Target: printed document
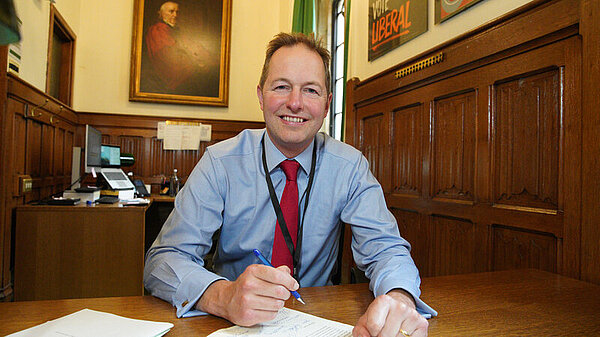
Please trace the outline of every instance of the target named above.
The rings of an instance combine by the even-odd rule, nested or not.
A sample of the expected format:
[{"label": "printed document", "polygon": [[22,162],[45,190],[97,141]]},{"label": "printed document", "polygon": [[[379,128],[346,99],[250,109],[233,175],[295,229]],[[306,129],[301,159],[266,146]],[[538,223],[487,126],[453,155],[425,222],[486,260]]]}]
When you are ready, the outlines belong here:
[{"label": "printed document", "polygon": [[275,319],[249,328],[245,327],[235,326],[219,330],[209,335],[209,337],[218,337],[241,336],[247,337],[264,336],[308,337],[351,337],[353,326],[322,318],[287,308],[283,308]]},{"label": "printed document", "polygon": [[84,309],[71,314],[39,325],[7,336],[8,337],[31,337],[35,336],[62,337],[66,336],[79,337],[114,336],[143,337],[156,337],[163,336],[173,327],[172,323],[157,322],[133,319],[128,318],[108,313],[88,309]]}]

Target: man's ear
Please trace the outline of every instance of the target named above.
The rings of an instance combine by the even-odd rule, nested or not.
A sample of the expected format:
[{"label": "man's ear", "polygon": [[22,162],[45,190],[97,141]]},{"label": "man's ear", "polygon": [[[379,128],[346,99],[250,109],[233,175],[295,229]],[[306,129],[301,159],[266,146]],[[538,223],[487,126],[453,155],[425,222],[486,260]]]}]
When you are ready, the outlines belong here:
[{"label": "man's ear", "polygon": [[332,100],[332,93],[329,93],[328,95],[327,102],[325,108],[325,113],[324,118],[327,117],[330,107]]},{"label": "man's ear", "polygon": [[258,97],[261,110],[263,110],[263,97],[262,90],[260,86],[261,85],[257,85],[257,95]]}]

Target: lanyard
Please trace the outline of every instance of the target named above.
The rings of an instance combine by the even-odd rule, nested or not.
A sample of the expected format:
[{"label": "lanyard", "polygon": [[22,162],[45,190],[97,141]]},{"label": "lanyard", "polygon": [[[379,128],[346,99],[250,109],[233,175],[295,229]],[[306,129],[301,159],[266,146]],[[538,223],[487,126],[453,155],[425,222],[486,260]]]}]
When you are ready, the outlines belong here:
[{"label": "lanyard", "polygon": [[317,143],[315,138],[313,149],[311,166],[307,188],[305,192],[306,194],[304,210],[300,221],[298,221],[298,228],[296,249],[294,247],[293,242],[286,223],[285,222],[281,208],[275,192],[271,178],[267,167],[265,146],[264,135],[261,142],[262,148],[262,159],[265,176],[272,204],[276,213],[279,226],[282,232],[287,247],[290,252],[293,259],[293,275],[295,279],[299,280],[298,275],[302,236],[303,226],[306,210],[307,210],[310,193],[313,182],[315,172]]}]

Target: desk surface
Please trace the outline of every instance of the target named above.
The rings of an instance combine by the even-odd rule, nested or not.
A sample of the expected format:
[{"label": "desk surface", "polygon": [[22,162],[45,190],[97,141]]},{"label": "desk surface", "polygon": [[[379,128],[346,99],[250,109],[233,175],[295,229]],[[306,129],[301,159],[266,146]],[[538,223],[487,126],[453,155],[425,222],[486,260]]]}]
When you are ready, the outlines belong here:
[{"label": "desk surface", "polygon": [[[439,316],[430,320],[429,336],[600,336],[600,286],[591,284],[536,270],[522,270],[427,278],[422,281],[423,299],[439,312]],[[0,335],[12,333],[85,308],[108,312],[132,318],[172,322],[176,326],[165,336],[204,336],[218,329],[231,326],[226,320],[211,316],[177,319],[170,304],[149,296],[123,297],[24,302],[0,303]],[[291,299],[286,303],[288,307],[353,325],[373,299],[366,283],[340,286],[305,288],[298,290],[307,304],[303,305]]]}]

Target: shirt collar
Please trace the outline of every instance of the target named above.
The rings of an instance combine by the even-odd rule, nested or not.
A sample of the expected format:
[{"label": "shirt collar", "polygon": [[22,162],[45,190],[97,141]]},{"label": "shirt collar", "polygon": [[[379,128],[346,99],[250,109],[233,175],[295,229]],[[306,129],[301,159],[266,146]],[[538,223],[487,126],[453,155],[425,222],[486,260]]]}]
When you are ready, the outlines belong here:
[{"label": "shirt collar", "polygon": [[[266,157],[267,161],[267,167],[270,172],[276,167],[284,160],[288,159],[277,148],[273,143],[265,130],[264,136],[265,142]],[[308,147],[301,153],[297,156],[289,159],[294,159],[299,162],[304,172],[308,174],[312,163],[312,152],[315,145],[313,140]]]}]

